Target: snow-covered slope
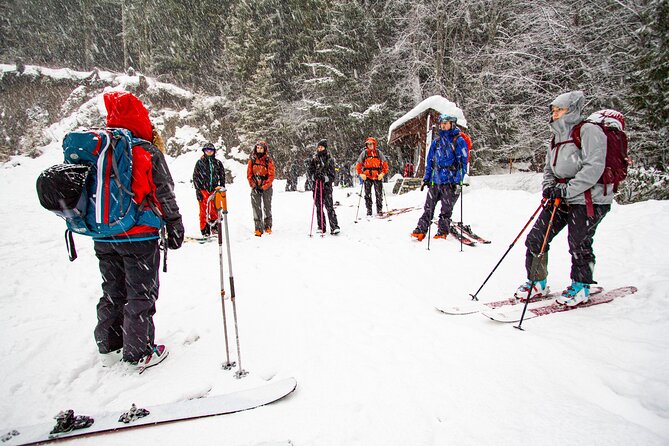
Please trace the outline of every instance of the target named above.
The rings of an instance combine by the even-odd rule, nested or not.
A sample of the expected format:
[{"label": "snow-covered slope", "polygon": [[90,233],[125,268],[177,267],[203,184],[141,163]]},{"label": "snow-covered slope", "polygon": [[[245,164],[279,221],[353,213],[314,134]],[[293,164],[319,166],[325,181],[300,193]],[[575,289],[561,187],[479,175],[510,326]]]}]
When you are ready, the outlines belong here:
[{"label": "snow-covered slope", "polygon": [[[354,224],[359,188],[335,189],[341,235],[309,238],[311,201],[309,193],[283,192],[283,182],[275,183],[273,235],[254,238],[248,186],[239,180],[229,187],[229,217],[243,365],[252,375],[239,381],[219,366],[224,359],[217,244],[188,243],[169,254],[167,274],[161,274],[161,290],[156,319],[157,339],[172,348],[166,362],[142,375],[127,374],[121,365],[107,369],[100,366],[92,333],[101,280],[90,239],[76,237],[79,260],[69,263],[63,240],[64,223],[38,205],[34,184],[39,171],[62,160],[58,146],[52,146],[38,159],[16,158],[0,167],[0,326],[0,429],[44,421],[67,407],[84,414],[130,407],[131,402],[146,406],[251,387],[272,379],[296,376],[298,391],[281,402],[243,413],[131,431],[64,443],[107,445],[127,443],[254,445],[288,438],[296,445],[403,445],[556,444],[657,445],[669,443],[669,242],[665,235],[669,220],[669,202],[647,202],[613,208],[598,230],[595,247],[598,258],[596,278],[605,289],[631,284],[640,288],[636,295],[605,305],[526,321],[525,333],[476,315],[451,317],[435,312],[434,303],[460,303],[477,289],[538,205],[539,177],[529,174],[474,177],[464,196],[464,220],[494,243],[462,250],[455,240],[416,243],[409,238],[421,211]],[[197,152],[169,160],[188,234],[198,233],[195,194],[189,182]],[[479,295],[483,301],[507,296],[524,280],[522,238]],[[551,246],[549,282],[558,290],[569,282],[569,257],[564,233]],[[389,207],[423,206],[424,192],[393,196],[387,187]],[[226,166],[243,180],[245,166],[226,161]]]}]

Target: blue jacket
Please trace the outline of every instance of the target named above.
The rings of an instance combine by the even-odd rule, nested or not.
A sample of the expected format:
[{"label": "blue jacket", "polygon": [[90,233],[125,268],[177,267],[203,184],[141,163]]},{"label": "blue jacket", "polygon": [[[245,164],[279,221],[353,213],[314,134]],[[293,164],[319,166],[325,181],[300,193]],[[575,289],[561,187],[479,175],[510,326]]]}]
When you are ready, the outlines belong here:
[{"label": "blue jacket", "polygon": [[468,154],[468,149],[466,141],[461,136],[459,138],[460,130],[456,128],[446,131],[439,130],[438,136],[431,144],[426,161],[425,173],[423,181],[427,182],[431,185],[460,184],[467,170]]}]

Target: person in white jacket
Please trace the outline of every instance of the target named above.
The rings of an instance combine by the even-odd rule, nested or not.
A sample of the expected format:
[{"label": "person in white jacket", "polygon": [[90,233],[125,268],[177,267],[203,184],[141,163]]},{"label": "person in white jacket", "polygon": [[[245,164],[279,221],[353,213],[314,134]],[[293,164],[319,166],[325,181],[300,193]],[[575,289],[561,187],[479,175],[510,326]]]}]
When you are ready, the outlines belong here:
[{"label": "person in white jacket", "polygon": [[[553,135],[550,148],[547,152],[543,180],[543,197],[552,201],[544,208],[526,239],[526,266],[528,281],[519,287],[515,294],[517,298],[524,299],[538,295],[547,295],[549,291],[547,284],[547,267],[549,243],[563,228],[568,227],[568,241],[571,258],[571,283],[556,300],[560,303],[570,307],[589,301],[590,284],[596,283],[593,279],[595,257],[592,246],[596,228],[610,209],[614,193],[612,184],[599,184],[598,181],[604,172],[606,160],[607,140],[605,133],[598,125],[586,122],[580,127],[581,149],[572,140],[572,130],[585,119],[581,115],[586,100],[582,91],[573,91],[558,96],[550,105],[550,125]],[[543,256],[539,256],[552,213],[555,198],[561,200],[552,222]]]}]

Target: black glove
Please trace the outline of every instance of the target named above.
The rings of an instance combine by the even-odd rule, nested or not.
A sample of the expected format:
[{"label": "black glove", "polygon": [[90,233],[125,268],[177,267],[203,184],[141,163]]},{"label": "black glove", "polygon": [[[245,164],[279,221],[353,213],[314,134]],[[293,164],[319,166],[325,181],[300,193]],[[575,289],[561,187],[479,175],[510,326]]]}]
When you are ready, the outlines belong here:
[{"label": "black glove", "polygon": [[184,238],[184,229],[183,224],[181,218],[171,221],[166,222],[167,239],[167,245],[169,249],[175,250],[180,248],[183,242]]},{"label": "black glove", "polygon": [[197,189],[199,190],[196,190],[196,197],[198,201],[201,201],[203,199],[203,195],[201,191],[201,190]]},{"label": "black glove", "polygon": [[422,185],[421,186],[420,191],[422,192],[427,185],[429,188],[429,183],[427,181],[423,181]]},{"label": "black glove", "polygon": [[558,184],[558,185],[546,187],[543,191],[543,197],[549,199],[563,198],[566,197],[566,184]]},{"label": "black glove", "polygon": [[263,190],[261,186],[257,186],[255,189],[256,193],[261,194],[263,193]]}]

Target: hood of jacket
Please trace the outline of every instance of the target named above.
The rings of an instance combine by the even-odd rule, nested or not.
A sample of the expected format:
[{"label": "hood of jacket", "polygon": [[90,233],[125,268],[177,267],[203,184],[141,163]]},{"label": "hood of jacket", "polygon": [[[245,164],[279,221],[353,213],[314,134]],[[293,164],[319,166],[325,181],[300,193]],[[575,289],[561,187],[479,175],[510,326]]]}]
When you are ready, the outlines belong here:
[{"label": "hood of jacket", "polygon": [[134,136],[149,141],[153,141],[153,127],[149,118],[149,113],[141,101],[131,93],[122,91],[113,91],[104,94],[104,101],[107,112],[106,123],[107,127],[113,127],[124,128],[130,130]]},{"label": "hood of jacket", "polygon": [[[253,159],[257,159],[262,158],[266,156],[269,157],[269,154],[268,145],[265,141],[259,140],[254,146],[251,156]],[[258,146],[262,146],[264,148],[264,152],[262,155],[257,152],[257,148]]]},{"label": "hood of jacket", "polygon": [[377,151],[377,142],[376,138],[372,137],[368,137],[365,142],[365,147],[367,143],[372,143],[373,145],[373,150]]},{"label": "hood of jacket", "polygon": [[550,125],[556,134],[563,134],[569,130],[583,119],[581,115],[585,104],[585,94],[581,91],[572,91],[560,95],[551,102],[549,107],[554,106],[570,110],[562,117],[555,122],[551,117],[550,121]]},{"label": "hood of jacket", "polygon": [[451,140],[460,134],[460,130],[458,127],[452,126],[454,127],[449,130],[438,130],[438,134],[440,138],[445,138]]}]

